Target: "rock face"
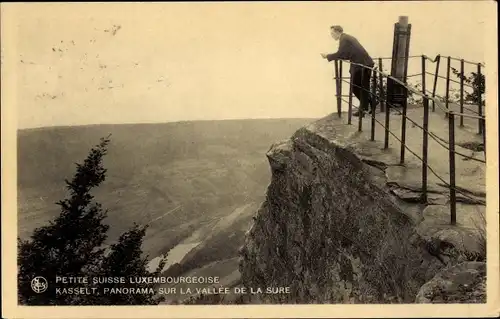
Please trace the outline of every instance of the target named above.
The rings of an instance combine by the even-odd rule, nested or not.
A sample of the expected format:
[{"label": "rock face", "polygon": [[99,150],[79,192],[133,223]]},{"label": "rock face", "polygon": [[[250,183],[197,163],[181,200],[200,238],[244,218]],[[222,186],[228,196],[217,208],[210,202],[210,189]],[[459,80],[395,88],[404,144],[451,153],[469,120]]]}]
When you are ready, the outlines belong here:
[{"label": "rock face", "polygon": [[[442,228],[417,227],[425,219],[415,205],[409,206],[399,199],[387,185],[387,177],[384,171],[384,163],[369,160],[370,154],[362,154],[364,150],[353,146],[360,137],[352,125],[348,130],[345,125],[331,118],[326,118],[297,131],[290,140],[273,145],[267,154],[272,172],[272,179],[268,188],[266,200],[258,211],[241,250],[240,269],[243,284],[254,291],[259,287],[264,291],[269,287],[290,287],[290,294],[268,294],[264,293],[252,295],[252,302],[259,303],[413,303],[420,288],[446,266],[459,262],[461,254],[456,251],[454,243],[443,239]],[[446,259],[439,257],[443,247],[457,253]],[[427,229],[442,237],[436,239]]]},{"label": "rock face", "polygon": [[440,271],[433,279],[422,286],[416,298],[416,303],[486,303],[486,263],[482,262],[465,262]]}]

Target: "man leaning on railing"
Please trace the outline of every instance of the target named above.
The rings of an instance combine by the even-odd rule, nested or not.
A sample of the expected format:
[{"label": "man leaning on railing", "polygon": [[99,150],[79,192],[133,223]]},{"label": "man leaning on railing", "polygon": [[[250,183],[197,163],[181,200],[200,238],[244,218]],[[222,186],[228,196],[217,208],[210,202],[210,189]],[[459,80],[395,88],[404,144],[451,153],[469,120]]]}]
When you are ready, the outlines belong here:
[{"label": "man leaning on railing", "polygon": [[[321,56],[329,62],[333,60],[347,60],[353,63],[361,64],[370,67],[374,67],[374,62],[363,46],[359,42],[356,38],[343,32],[343,28],[338,25],[330,26],[330,30],[332,38],[339,42],[339,48],[337,52],[332,54],[322,53]],[[371,69],[356,65],[351,64],[350,71],[352,77],[351,84],[353,93],[360,102],[360,106],[364,111],[369,112],[371,103],[370,86]],[[359,110],[352,115],[359,116]],[[363,93],[364,98],[361,97]]]}]

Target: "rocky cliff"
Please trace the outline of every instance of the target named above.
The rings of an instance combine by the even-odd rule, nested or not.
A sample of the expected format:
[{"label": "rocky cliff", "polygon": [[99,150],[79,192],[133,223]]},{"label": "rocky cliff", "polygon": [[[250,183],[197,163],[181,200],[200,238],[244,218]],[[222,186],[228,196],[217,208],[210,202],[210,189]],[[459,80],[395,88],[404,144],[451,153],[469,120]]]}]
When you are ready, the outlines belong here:
[{"label": "rocky cliff", "polygon": [[[463,218],[472,214],[460,213],[457,226],[448,226],[448,206],[437,206],[419,203],[407,196],[408,189],[394,187],[397,183],[389,183],[386,168],[392,165],[377,158],[390,158],[390,151],[383,151],[380,142],[370,142],[365,133],[357,133],[357,125],[345,125],[342,120],[332,115],[300,129],[288,140],[273,145],[267,154],[272,173],[266,199],[257,212],[240,253],[240,269],[243,285],[253,289],[272,287],[290,287],[290,294],[257,294],[252,296],[252,302],[263,303],[413,303],[423,285],[448,268],[467,260],[480,260],[480,243],[473,227],[464,226]],[[481,206],[473,198],[462,211],[469,211]],[[443,196],[444,191],[434,190],[432,198]],[[416,302],[433,302],[422,297]],[[426,209],[430,217],[426,219]],[[395,196],[402,193],[406,196]]]}]

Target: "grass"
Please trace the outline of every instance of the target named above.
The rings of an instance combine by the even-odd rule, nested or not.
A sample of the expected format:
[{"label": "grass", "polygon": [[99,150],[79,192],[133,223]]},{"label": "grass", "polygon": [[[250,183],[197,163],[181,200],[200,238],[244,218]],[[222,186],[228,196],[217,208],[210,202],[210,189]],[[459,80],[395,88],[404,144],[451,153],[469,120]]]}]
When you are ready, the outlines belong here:
[{"label": "grass", "polygon": [[424,270],[420,268],[422,255],[420,255],[407,237],[405,237],[406,233],[402,233],[393,228],[388,232],[386,237],[379,248],[374,253],[372,266],[365,266],[366,281],[374,288],[373,293],[377,302],[392,303],[412,303],[422,284],[425,283]]},{"label": "grass", "polygon": [[476,232],[476,238],[478,246],[478,250],[475,256],[469,256],[469,260],[483,261],[486,262],[487,254],[487,237],[486,220],[485,211],[479,210],[481,209],[476,209],[477,214],[478,218],[473,220],[473,222]]}]

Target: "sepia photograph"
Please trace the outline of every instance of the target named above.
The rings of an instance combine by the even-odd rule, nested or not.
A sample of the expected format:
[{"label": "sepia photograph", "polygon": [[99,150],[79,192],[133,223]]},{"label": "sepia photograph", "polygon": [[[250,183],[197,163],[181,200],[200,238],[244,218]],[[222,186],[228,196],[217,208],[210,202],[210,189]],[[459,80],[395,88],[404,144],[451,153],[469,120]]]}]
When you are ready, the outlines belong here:
[{"label": "sepia photograph", "polygon": [[[33,318],[47,310],[47,318],[84,316],[121,317],[213,317],[215,306],[226,306],[223,317],[244,318],[283,315],[290,318],[312,316],[320,306],[357,306],[322,311],[318,316],[357,316],[392,315],[397,304],[409,306],[396,312],[400,317],[416,315],[419,308],[437,317],[453,313],[498,316],[499,229],[498,196],[497,3],[492,1],[338,1],[298,2],[1,3],[2,119],[2,278],[9,318]],[[269,315],[264,306],[308,306],[302,310],[277,308]],[[108,306],[146,306],[139,316],[128,308]],[[244,313],[243,307],[255,307],[257,314]],[[368,306],[385,306],[372,312]]]}]

